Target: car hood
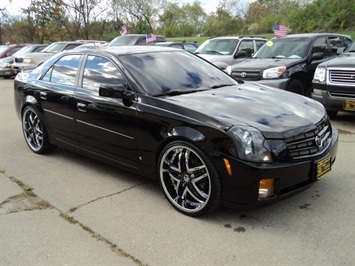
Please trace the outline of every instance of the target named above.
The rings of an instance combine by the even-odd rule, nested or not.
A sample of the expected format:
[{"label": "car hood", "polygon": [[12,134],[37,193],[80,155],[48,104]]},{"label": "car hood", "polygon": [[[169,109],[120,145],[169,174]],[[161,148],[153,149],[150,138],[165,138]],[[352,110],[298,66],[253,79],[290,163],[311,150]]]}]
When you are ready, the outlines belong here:
[{"label": "car hood", "polygon": [[270,68],[284,66],[288,68],[292,66],[303,62],[306,59],[290,59],[268,58],[251,58],[253,59],[248,59],[232,67],[233,70],[253,71],[257,70],[262,71]]},{"label": "car hood", "polygon": [[222,69],[224,69],[231,65],[239,64],[241,62],[247,60],[245,59],[249,59],[249,57],[244,57],[236,58],[235,59],[233,55],[225,55],[219,54],[221,55],[201,54],[196,54],[200,57],[210,62],[216,66]]},{"label": "car hood", "polygon": [[327,61],[319,65],[324,66],[330,67],[345,68],[349,67],[353,68],[355,63],[355,52],[353,53],[344,53],[337,57],[333,59]]},{"label": "car hood", "polygon": [[54,55],[54,53],[40,52],[36,52],[38,53],[31,53],[20,55],[19,54],[18,58],[29,58],[33,59],[44,58],[48,58]]},{"label": "car hood", "polygon": [[220,61],[225,61],[229,59],[231,59],[234,57],[231,55],[226,55],[218,54],[220,55],[212,54],[196,54],[199,56],[211,62]]},{"label": "car hood", "polygon": [[[216,121],[224,123],[225,129],[235,125],[249,125],[258,129],[263,133],[266,138],[286,138],[314,128],[316,123],[320,121],[326,114],[322,105],[312,99],[293,93],[276,89],[253,83],[246,82],[238,86],[227,87],[165,98],[165,100],[188,109],[195,111],[199,114],[194,118],[203,120],[206,124],[215,124],[212,126],[219,126]],[[193,116],[193,112],[189,113]]]}]

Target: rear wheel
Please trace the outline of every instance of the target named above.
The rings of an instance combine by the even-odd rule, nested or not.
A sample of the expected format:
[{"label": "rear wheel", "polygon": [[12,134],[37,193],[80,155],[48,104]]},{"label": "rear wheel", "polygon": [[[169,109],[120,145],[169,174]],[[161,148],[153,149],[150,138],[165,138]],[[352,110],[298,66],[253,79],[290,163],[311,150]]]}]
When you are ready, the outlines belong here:
[{"label": "rear wheel", "polygon": [[166,197],[172,206],[182,213],[191,216],[200,216],[217,209],[221,204],[221,183],[217,171],[205,154],[197,147],[185,141],[174,141],[165,147],[160,156],[158,164],[159,180]]},{"label": "rear wheel", "polygon": [[49,142],[47,131],[40,113],[37,109],[32,106],[26,106],[23,112],[22,119],[22,127],[25,140],[30,149],[34,152],[40,154],[48,152],[54,150],[56,147]]}]

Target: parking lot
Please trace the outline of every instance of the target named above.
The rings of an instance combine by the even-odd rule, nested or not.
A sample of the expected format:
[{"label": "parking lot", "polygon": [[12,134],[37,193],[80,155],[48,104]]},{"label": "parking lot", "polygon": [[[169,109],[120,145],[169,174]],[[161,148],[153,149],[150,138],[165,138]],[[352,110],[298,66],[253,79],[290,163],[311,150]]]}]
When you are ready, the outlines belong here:
[{"label": "parking lot", "polygon": [[198,219],[185,216],[173,209],[165,198],[157,182],[121,170],[59,148],[49,155],[37,155],[31,152],[23,139],[20,120],[16,116],[13,103],[13,80],[0,80],[0,265],[280,265],[355,265],[355,233],[355,114],[340,113],[331,123],[340,131],[338,156],[332,171],[309,189],[272,205],[256,209],[235,210],[224,208],[207,216]]}]

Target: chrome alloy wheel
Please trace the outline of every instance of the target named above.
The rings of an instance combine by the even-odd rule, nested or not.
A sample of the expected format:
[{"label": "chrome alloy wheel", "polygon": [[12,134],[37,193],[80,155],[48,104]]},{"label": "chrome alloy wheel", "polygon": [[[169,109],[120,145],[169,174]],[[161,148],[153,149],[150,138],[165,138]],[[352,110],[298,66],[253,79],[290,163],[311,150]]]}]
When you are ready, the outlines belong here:
[{"label": "chrome alloy wheel", "polygon": [[189,145],[183,142],[177,142],[169,146],[164,150],[160,159],[159,171],[161,184],[165,194],[171,204],[181,212],[189,215],[196,216],[206,212],[215,204],[214,196],[211,197],[212,187],[213,185],[209,169],[201,152]]},{"label": "chrome alloy wheel", "polygon": [[36,112],[31,109],[33,108],[30,108],[26,109],[23,115],[22,121],[23,127],[23,131],[25,139],[30,148],[35,152],[37,152],[42,148],[44,139],[44,136],[42,127],[41,122]]}]

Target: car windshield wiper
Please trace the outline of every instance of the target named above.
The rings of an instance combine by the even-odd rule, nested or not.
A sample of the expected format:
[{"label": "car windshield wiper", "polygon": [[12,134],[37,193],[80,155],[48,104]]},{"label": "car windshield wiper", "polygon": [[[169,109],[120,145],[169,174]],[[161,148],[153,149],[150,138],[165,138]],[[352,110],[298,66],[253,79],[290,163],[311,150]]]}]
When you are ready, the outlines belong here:
[{"label": "car windshield wiper", "polygon": [[220,84],[216,85],[210,87],[213,89],[217,89],[218,88],[230,86],[234,86],[236,84]]},{"label": "car windshield wiper", "polygon": [[176,90],[165,93],[155,95],[153,95],[157,97],[162,96],[175,96],[185,94],[193,93],[201,91],[204,91],[205,89],[198,90],[194,89],[196,90]]},{"label": "car windshield wiper", "polygon": [[211,51],[206,51],[206,54],[222,54],[220,52],[213,50],[209,50]]}]

